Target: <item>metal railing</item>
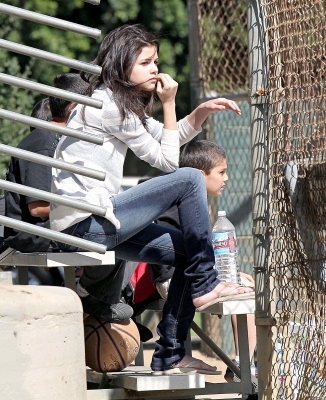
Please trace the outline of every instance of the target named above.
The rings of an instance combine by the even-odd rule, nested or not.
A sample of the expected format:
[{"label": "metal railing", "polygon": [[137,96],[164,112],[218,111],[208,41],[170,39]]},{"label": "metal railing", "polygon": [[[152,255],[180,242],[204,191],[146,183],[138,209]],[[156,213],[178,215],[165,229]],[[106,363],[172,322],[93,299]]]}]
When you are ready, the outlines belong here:
[{"label": "metal railing", "polygon": [[[101,67],[93,64],[84,62],[5,40],[0,38],[0,48],[27,56],[58,64],[77,70],[97,75],[101,74]],[[42,24],[95,38],[101,37],[101,30],[88,27],[8,5],[0,2],[0,12]],[[105,253],[106,246],[95,243],[58,232],[6,217],[0,216],[0,224],[19,230],[38,235],[53,240],[100,253]],[[101,109],[103,101],[94,99],[67,91],[5,74],[0,73],[0,82],[28,90],[37,91],[45,95],[58,97],[70,101]],[[38,198],[42,200],[65,205],[98,215],[105,216],[107,211],[105,208],[35,189],[15,183],[0,180],[0,188],[17,193]],[[99,171],[72,164],[5,145],[0,145],[0,153],[27,160],[44,165],[62,169],[103,181],[106,175],[104,171]],[[6,119],[71,137],[99,145],[103,145],[103,138],[54,124],[4,109],[0,109],[0,118]],[[101,0],[83,0],[96,6]]]}]

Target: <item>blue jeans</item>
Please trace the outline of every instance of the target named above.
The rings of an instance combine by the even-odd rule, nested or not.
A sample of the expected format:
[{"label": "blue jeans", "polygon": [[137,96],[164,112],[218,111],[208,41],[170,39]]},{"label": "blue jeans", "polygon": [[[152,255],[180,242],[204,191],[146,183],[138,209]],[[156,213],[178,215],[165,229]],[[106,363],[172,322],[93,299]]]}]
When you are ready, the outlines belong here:
[{"label": "blue jeans", "polygon": [[[215,262],[211,239],[211,230],[207,206],[206,185],[202,174],[198,169],[182,168],[172,173],[153,178],[111,198],[115,215],[121,223],[121,229],[117,231],[113,224],[104,218],[93,215],[65,230],[64,232],[88,240],[106,245],[108,249],[114,249],[117,258],[121,259],[168,265],[176,267],[171,283],[168,297],[163,310],[162,320],[158,327],[160,339],[157,343],[152,365],[153,370],[169,369],[181,360],[185,354],[184,343],[195,309],[191,299],[207,294],[216,287],[219,282],[214,266]],[[110,303],[117,303],[112,297],[112,289],[116,294],[116,287],[120,290],[122,283],[112,279],[120,274],[118,267],[86,267],[80,282],[92,295],[103,301]],[[158,216],[177,204],[180,221],[180,230],[165,227],[152,223]],[[62,243],[61,248],[66,251],[78,251],[82,250]]]}]

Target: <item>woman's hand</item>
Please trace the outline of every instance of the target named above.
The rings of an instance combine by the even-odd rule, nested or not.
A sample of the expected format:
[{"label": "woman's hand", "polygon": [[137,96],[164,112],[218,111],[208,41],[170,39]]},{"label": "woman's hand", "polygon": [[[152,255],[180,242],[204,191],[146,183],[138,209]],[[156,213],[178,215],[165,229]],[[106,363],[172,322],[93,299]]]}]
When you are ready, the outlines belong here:
[{"label": "woman's hand", "polygon": [[198,106],[192,113],[187,116],[188,121],[193,128],[200,131],[201,126],[208,116],[212,113],[229,110],[234,112],[239,115],[241,115],[241,110],[234,101],[224,98],[216,98],[218,99],[213,99],[203,103]]},{"label": "woman's hand", "polygon": [[230,110],[235,112],[239,115],[241,115],[241,111],[240,109],[234,101],[224,98],[218,98],[216,99],[210,100],[201,104],[202,105],[198,106],[206,110],[209,114],[214,112],[221,111]]},{"label": "woman's hand", "polygon": [[160,99],[163,104],[173,102],[174,104],[178,86],[178,84],[170,75],[166,74],[160,73],[156,76],[157,80],[156,91]]},{"label": "woman's hand", "polygon": [[177,122],[175,108],[175,98],[178,86],[178,84],[172,77],[167,74],[161,73],[157,75],[157,82],[156,91],[162,103],[164,118],[164,128],[171,130],[177,130]]}]

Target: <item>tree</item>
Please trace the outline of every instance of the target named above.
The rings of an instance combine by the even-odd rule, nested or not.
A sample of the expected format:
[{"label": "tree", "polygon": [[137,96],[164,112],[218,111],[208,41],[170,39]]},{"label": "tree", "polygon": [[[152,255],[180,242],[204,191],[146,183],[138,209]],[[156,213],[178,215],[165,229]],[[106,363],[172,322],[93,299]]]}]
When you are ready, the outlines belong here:
[{"label": "tree", "polygon": [[[186,0],[104,0],[97,6],[77,0],[7,0],[6,4],[39,13],[102,30],[102,38],[95,39],[4,14],[0,14],[0,32],[2,38],[10,41],[83,61],[89,62],[94,59],[102,39],[110,30],[127,23],[140,23],[161,37],[160,70],[170,74],[179,82],[177,109],[177,116],[182,117],[188,113],[190,105],[188,47],[188,30]],[[41,60],[35,59],[18,54],[0,50],[0,72],[42,83],[48,85],[52,85],[53,77],[59,73],[70,72],[68,68]],[[0,83],[0,107],[27,115],[29,115],[36,101],[45,96],[36,92],[27,91],[6,85]],[[9,144],[15,146],[29,132],[29,127],[19,124],[14,124],[10,121],[0,119],[0,143]],[[0,176],[3,177],[9,157],[1,157],[0,168]],[[144,173],[149,167],[143,167],[138,174]],[[156,115],[161,116],[159,107]]]}]

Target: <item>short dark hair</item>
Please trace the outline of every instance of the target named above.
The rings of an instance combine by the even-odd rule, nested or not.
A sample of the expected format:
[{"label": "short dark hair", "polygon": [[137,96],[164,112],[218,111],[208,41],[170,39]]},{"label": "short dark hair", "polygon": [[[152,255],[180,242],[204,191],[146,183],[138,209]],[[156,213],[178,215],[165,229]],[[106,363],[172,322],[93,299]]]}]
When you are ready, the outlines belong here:
[{"label": "short dark hair", "polygon": [[[31,117],[46,121],[51,121],[52,119],[52,114],[50,108],[49,102],[49,98],[44,98],[35,104],[33,108],[31,113]],[[35,128],[31,126],[30,130],[32,131]]]},{"label": "short dark hair", "polygon": [[[66,90],[78,94],[83,95],[87,95],[88,93],[89,84],[84,80],[83,80],[79,74],[75,73],[68,73],[64,74],[60,74],[55,77],[52,85],[56,88]],[[53,118],[67,119],[69,117],[70,111],[68,107],[72,102],[68,100],[61,99],[56,97],[51,96],[49,97],[50,107]]]},{"label": "short dark hair", "polygon": [[179,167],[189,167],[198,169],[204,171],[208,175],[211,171],[214,168],[223,162],[226,158],[226,154],[224,150],[218,145],[212,141],[204,140],[194,140],[196,141],[189,142],[184,148],[180,156]]}]

